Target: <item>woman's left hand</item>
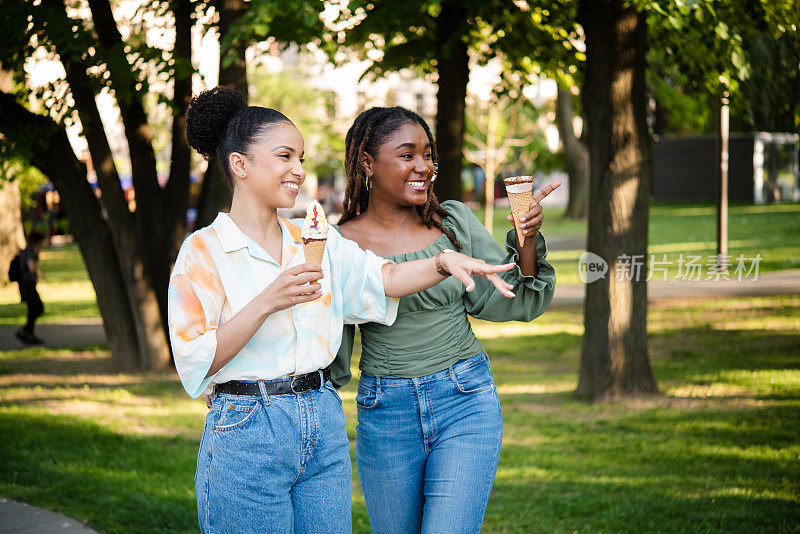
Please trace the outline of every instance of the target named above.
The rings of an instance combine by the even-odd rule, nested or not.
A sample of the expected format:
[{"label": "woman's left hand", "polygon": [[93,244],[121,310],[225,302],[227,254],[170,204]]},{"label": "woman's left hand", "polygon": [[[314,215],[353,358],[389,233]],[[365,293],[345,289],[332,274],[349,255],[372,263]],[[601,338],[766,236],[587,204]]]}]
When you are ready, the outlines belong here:
[{"label": "woman's left hand", "polygon": [[475,287],[475,283],[471,276],[480,276],[485,278],[491,282],[503,295],[509,298],[513,298],[516,295],[510,290],[514,287],[501,279],[496,273],[510,270],[514,267],[514,263],[498,265],[491,265],[482,260],[470,257],[457,252],[451,252],[446,254],[442,254],[439,261],[446,270],[465,285],[467,292],[471,292]]},{"label": "woman's left hand", "polygon": [[[531,199],[531,203],[529,211],[522,216],[521,221],[521,225],[525,236],[533,236],[539,231],[543,223],[543,211],[539,202],[551,193],[563,183],[560,181],[554,181],[547,186],[534,193]],[[513,224],[514,222],[513,215],[509,214],[506,218]]]}]

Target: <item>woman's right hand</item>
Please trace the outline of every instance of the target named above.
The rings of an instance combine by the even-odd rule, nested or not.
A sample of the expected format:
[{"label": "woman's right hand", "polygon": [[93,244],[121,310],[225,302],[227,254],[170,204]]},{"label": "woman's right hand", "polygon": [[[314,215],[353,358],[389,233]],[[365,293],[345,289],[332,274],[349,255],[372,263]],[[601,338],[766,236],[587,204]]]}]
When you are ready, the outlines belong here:
[{"label": "woman's right hand", "polygon": [[285,270],[263,291],[258,296],[265,302],[265,311],[269,314],[284,310],[294,305],[312,301],[321,296],[321,284],[317,281],[323,277],[321,266],[313,264],[305,263]]},{"label": "woman's right hand", "polygon": [[497,265],[488,264],[483,260],[475,258],[456,252],[452,252],[440,255],[440,262],[451,275],[463,283],[467,292],[471,292],[475,287],[475,283],[471,276],[480,276],[490,281],[501,294],[508,298],[512,298],[516,295],[510,290],[514,287],[502,279],[496,273],[507,271],[513,268],[516,264],[512,263]]}]

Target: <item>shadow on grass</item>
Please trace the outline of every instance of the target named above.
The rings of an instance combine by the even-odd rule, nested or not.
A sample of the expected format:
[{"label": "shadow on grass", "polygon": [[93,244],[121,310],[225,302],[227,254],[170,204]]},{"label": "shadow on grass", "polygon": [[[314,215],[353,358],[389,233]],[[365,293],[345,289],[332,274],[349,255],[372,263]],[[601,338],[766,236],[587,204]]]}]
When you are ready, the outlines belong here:
[{"label": "shadow on grass", "polygon": [[[724,496],[674,497],[671,491],[651,486],[630,487],[614,483],[591,482],[583,483],[541,481],[530,483],[497,481],[495,485],[490,506],[485,517],[484,525],[492,525],[488,532],[543,533],[584,533],[603,532],[626,533],[657,532],[718,532],[750,534],[756,532],[797,532],[798,504],[789,499],[752,496]],[[520,513],[511,515],[495,511],[495,504],[499,508],[514,507]]]},{"label": "shadow on grass", "polygon": [[183,438],[137,437],[118,434],[81,419],[15,413],[13,409],[0,412],[0,458],[0,494],[35,505],[53,509],[82,521],[89,520],[90,525],[106,532],[196,532],[195,500],[192,482],[196,459],[196,441]]},{"label": "shadow on grass", "polygon": [[[53,357],[7,358],[0,361],[0,375],[17,374],[47,375],[71,377],[82,374],[103,374],[114,373],[111,357],[99,357],[89,351],[76,351],[74,356],[69,358]],[[89,352],[85,356],[82,352]]]},{"label": "shadow on grass", "polygon": [[[558,413],[539,414],[514,409],[511,402],[504,407],[506,428],[500,466],[486,518],[487,531],[530,532],[766,532],[795,532],[800,521],[800,505],[795,498],[800,488],[800,466],[795,462],[800,449],[800,429],[797,425],[797,406],[767,406],[727,412],[714,409],[710,401],[708,408],[692,411],[673,409],[653,409],[635,413],[618,413],[613,406],[587,406],[567,402]],[[587,420],[583,416],[592,412],[602,417]]]},{"label": "shadow on grass", "polygon": [[667,331],[651,336],[651,360],[658,379],[678,380],[694,383],[717,379],[721,373],[743,372],[752,373],[767,371],[797,370],[800,366],[800,333],[762,329],[737,329],[715,330],[699,328],[684,328],[679,330]]}]

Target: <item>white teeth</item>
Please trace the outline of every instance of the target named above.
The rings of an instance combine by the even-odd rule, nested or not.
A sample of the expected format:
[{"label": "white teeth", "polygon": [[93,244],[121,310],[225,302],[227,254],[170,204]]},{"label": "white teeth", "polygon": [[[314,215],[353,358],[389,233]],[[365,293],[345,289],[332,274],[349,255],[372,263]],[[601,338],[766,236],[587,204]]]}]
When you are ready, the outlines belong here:
[{"label": "white teeth", "polygon": [[409,181],[407,182],[411,187],[420,188],[424,187],[425,183],[425,181]]},{"label": "white teeth", "polygon": [[298,191],[299,189],[299,184],[298,184],[291,182],[283,182],[282,185],[294,191]]}]

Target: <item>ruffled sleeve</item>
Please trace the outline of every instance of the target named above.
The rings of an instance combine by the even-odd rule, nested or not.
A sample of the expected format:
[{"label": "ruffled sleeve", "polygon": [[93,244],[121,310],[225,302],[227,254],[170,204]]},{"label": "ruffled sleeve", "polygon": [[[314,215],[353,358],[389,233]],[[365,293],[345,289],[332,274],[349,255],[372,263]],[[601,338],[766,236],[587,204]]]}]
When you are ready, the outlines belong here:
[{"label": "ruffled sleeve", "polygon": [[[514,298],[506,298],[485,278],[475,277],[476,285],[474,291],[464,294],[464,302],[467,313],[476,318],[497,322],[514,320],[521,321],[531,321],[546,311],[552,301],[556,280],[555,271],[551,264],[546,261],[547,247],[544,236],[539,232],[536,239],[537,263],[537,276],[523,276],[518,265],[508,271],[499,274],[500,277],[513,286]],[[467,207],[459,202],[450,201],[443,204],[457,224],[461,228],[457,235],[463,235],[467,243],[462,242],[466,254],[493,264],[518,263],[519,254],[515,247],[515,233],[513,229],[509,231],[506,237],[506,246],[504,250]]]}]

